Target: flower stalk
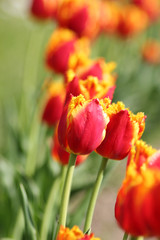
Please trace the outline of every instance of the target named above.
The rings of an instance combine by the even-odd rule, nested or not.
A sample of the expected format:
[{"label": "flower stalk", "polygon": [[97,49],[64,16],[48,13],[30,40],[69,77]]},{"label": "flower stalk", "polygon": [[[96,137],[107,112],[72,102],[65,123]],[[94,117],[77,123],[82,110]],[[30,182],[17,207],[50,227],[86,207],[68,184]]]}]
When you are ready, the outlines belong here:
[{"label": "flower stalk", "polygon": [[74,169],[75,168],[75,164],[77,155],[71,153],[70,156],[68,167],[64,184],[63,189],[61,201],[61,205],[60,212],[59,221],[56,235],[55,240],[56,240],[57,235],[61,225],[63,225],[65,228],[66,223],[67,213],[68,206],[70,194],[72,181]]},{"label": "flower stalk", "polygon": [[105,169],[106,169],[106,167],[108,160],[107,158],[102,158],[102,160],[98,173],[93,189],[90,200],[86,216],[84,227],[84,233],[90,233],[91,229],[91,225],[94,211],[99,191],[103,178]]},{"label": "flower stalk", "polygon": [[123,238],[123,240],[127,240],[128,238],[128,233],[125,232]]}]

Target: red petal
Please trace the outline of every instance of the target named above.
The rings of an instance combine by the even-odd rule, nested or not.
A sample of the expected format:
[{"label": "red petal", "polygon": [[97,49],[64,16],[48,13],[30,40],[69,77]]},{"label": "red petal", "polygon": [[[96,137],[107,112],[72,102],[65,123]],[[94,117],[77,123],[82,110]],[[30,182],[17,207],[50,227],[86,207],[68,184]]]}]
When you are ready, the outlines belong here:
[{"label": "red petal", "polygon": [[110,121],[107,126],[105,139],[103,141],[99,147],[97,148],[97,152],[101,155],[107,158],[120,160],[127,156],[131,147],[131,143],[133,136],[133,127],[129,117],[129,114],[127,110],[122,110],[116,114],[115,114],[111,116]]},{"label": "red petal", "polygon": [[74,49],[74,46],[75,40],[70,40],[72,41],[68,41],[62,44],[54,51],[52,51],[48,54],[47,59],[47,63],[50,68],[58,72],[63,73],[68,69],[69,56],[73,53]]},{"label": "red petal", "polygon": [[68,140],[68,144],[71,150],[72,151],[77,154],[87,154],[95,150],[97,146],[101,143],[103,136],[104,130],[106,126],[106,122],[102,108],[97,99],[93,99],[93,100],[83,107],[81,109],[76,115],[73,119],[69,127],[68,132],[67,138]]},{"label": "red petal", "polygon": [[42,116],[42,120],[50,126],[54,126],[60,118],[62,113],[63,108],[63,104],[64,104],[62,99],[61,96],[52,96],[54,97],[50,97],[46,105]]},{"label": "red petal", "polygon": [[83,80],[87,79],[88,76],[94,76],[98,78],[100,80],[104,79],[103,78],[103,75],[102,68],[101,68],[99,63],[96,63],[92,66],[85,72],[80,75],[80,79],[84,79]]}]

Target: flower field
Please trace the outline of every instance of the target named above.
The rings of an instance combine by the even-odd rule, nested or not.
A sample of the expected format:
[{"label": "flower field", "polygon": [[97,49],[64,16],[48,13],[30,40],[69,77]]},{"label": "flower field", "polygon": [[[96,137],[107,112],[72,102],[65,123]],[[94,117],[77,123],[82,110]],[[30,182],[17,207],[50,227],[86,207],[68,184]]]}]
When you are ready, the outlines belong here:
[{"label": "flower field", "polygon": [[20,1],[1,0],[0,5],[0,126],[1,131],[0,138],[0,240],[111,240],[127,240],[160,239],[160,209],[159,205],[160,195],[160,143],[159,139],[160,133],[160,1],[142,0],[120,1],[116,0],[86,1],[72,0],[54,1],[48,0]]}]

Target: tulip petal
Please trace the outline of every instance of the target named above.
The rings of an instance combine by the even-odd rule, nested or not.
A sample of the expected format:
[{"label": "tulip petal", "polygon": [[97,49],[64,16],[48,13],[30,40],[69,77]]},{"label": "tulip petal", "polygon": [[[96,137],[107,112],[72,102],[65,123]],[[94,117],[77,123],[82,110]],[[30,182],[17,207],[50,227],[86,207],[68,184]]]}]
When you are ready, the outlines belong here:
[{"label": "tulip petal", "polygon": [[118,159],[118,160],[122,159],[127,156],[128,153],[130,149],[133,136],[133,128],[132,124],[130,120],[129,114],[127,110],[121,110],[121,111],[111,117],[110,121],[107,126],[106,134],[105,138],[101,144],[96,150],[98,153],[105,157],[113,159]]}]

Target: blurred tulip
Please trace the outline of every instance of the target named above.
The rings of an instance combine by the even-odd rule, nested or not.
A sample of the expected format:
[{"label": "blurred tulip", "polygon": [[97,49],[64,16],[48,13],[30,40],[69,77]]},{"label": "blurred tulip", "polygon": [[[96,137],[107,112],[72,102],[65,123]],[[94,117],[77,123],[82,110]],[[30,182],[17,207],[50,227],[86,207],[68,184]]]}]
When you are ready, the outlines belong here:
[{"label": "blurred tulip", "polygon": [[119,22],[120,14],[120,8],[118,4],[116,4],[116,2],[105,1],[101,1],[101,9],[100,7],[101,16],[100,20],[101,30],[102,32],[111,33],[116,33]]},{"label": "blurred tulip", "polygon": [[59,0],[32,0],[31,11],[32,15],[39,19],[44,19],[53,18],[55,16],[57,7],[57,1]]},{"label": "blurred tulip", "polygon": [[115,207],[115,215],[118,222],[123,229],[128,233],[134,236],[160,236],[160,210],[159,206],[160,196],[160,151],[156,152],[156,150],[146,144],[142,141],[138,141],[135,148],[131,152],[130,160],[127,168],[126,177],[118,194]]},{"label": "blurred tulip", "polygon": [[99,238],[95,238],[93,233],[92,233],[88,235],[83,233],[79,228],[80,227],[74,226],[72,229],[66,228],[62,226],[61,226],[57,239],[58,240],[65,240],[63,239],[68,240],[100,240]]},{"label": "blurred tulip", "polygon": [[141,8],[142,9],[146,12],[150,19],[151,20],[157,20],[160,16],[160,1],[158,0],[132,0],[134,4]]},{"label": "blurred tulip", "polygon": [[144,45],[142,51],[142,55],[144,60],[149,63],[154,64],[160,64],[160,42],[159,42],[155,40],[150,40],[152,39],[148,40],[147,41]]},{"label": "blurred tulip", "polygon": [[67,95],[72,94],[73,96],[77,96],[81,93],[85,98],[86,99],[98,98],[100,99],[108,97],[112,100],[115,88],[116,88],[115,84],[116,78],[112,72],[112,71],[115,67],[115,63],[112,62],[107,64],[101,59],[100,59],[96,61],[92,61],[89,65],[79,68],[78,71],[74,72],[70,70],[67,72],[66,81],[68,82],[67,87]]},{"label": "blurred tulip", "polygon": [[149,23],[148,17],[146,13],[142,10],[134,5],[130,5],[132,4],[128,5],[127,5],[122,8],[121,8],[119,21],[118,28],[118,33],[123,37],[131,37],[136,34],[146,29]]},{"label": "blurred tulip", "polygon": [[63,83],[61,82],[52,82],[54,83],[49,83],[49,84],[46,95],[46,99],[43,110],[42,117],[42,121],[51,127],[56,125],[60,118],[62,113],[65,97],[66,96],[65,87]]},{"label": "blurred tulip", "polygon": [[[103,109],[105,108],[98,99],[94,99],[86,101],[84,97],[80,94],[78,97],[74,97],[70,94],[70,98],[66,104],[63,111],[59,124],[58,129],[58,133],[59,141],[61,145],[66,151],[71,152],[75,154],[80,155],[88,154],[95,150],[100,144],[104,138],[107,124],[109,120],[106,114]],[[106,105],[109,105],[110,101],[109,99],[105,99]]]},{"label": "blurred tulip", "polygon": [[91,0],[63,0],[61,4],[59,6],[57,13],[57,17],[59,25],[62,27],[68,28],[76,32],[76,33],[79,37],[86,36],[90,38],[93,38],[98,34],[99,30],[100,10],[99,11],[100,5],[99,1],[95,0],[89,1]]},{"label": "blurred tulip", "polygon": [[145,124],[145,117],[143,113],[137,113],[137,115],[135,115],[130,111],[124,108],[126,107],[120,101],[116,104],[114,103],[107,108],[106,111],[107,115],[108,115],[110,120],[107,126],[105,138],[104,139],[100,145],[96,150],[99,154],[106,158],[114,159],[116,160],[120,160],[126,157],[128,154],[135,141],[140,138],[144,130]]},{"label": "blurred tulip", "polygon": [[78,66],[84,63],[89,54],[89,42],[86,38],[82,38],[78,39],[75,34],[71,31],[67,29],[58,29],[53,32],[53,33],[50,39],[47,47],[46,56],[46,63],[49,68],[54,71],[61,73],[65,73],[66,70],[71,69],[69,68],[74,69]]}]

